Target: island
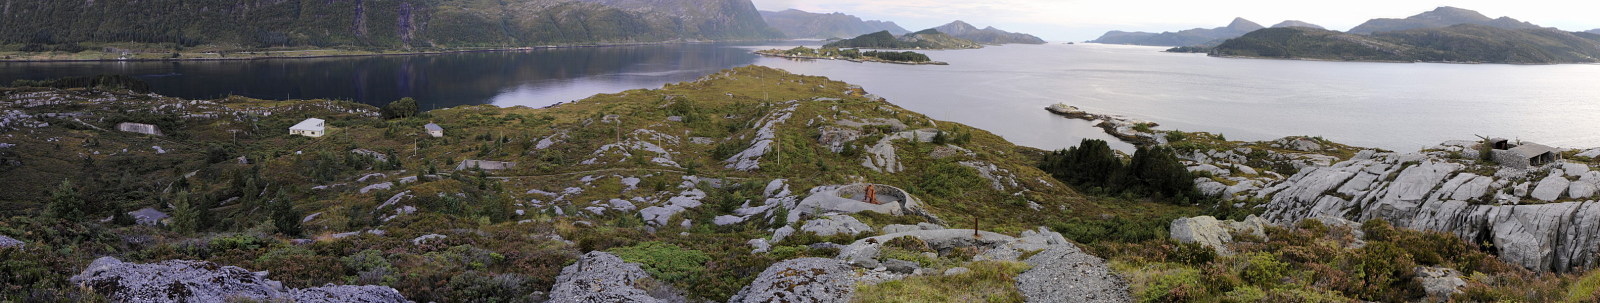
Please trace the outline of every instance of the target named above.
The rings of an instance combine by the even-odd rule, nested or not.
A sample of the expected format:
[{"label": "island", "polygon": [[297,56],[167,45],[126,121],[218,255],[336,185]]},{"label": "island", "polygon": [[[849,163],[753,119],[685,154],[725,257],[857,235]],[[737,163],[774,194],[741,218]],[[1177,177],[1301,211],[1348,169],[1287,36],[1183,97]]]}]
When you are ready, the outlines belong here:
[{"label": "island", "polygon": [[1441,8],[1403,19],[1374,19],[1345,32],[1341,32],[1308,27],[1292,27],[1260,29],[1216,45],[1213,49],[1173,49],[1174,52],[1203,51],[1218,57],[1260,58],[1339,61],[1471,63],[1530,64],[1591,63],[1600,62],[1600,35],[1587,32],[1570,32],[1554,28],[1543,27],[1508,17],[1490,18],[1474,11],[1450,7]]},{"label": "island", "polygon": [[897,37],[887,31],[881,31],[849,39],[845,39],[826,44],[824,48],[861,48],[884,49],[978,49],[984,46],[970,40],[958,38],[941,32],[936,29],[928,29]]},{"label": "island", "polygon": [[778,49],[761,50],[754,53],[765,56],[798,59],[831,60],[841,60],[855,62],[873,62],[912,65],[950,65],[945,62],[933,61],[925,54],[909,51],[898,52],[892,51],[881,51],[873,50],[863,51],[859,49],[850,48],[844,49],[832,47],[814,48],[800,46],[788,50]]}]

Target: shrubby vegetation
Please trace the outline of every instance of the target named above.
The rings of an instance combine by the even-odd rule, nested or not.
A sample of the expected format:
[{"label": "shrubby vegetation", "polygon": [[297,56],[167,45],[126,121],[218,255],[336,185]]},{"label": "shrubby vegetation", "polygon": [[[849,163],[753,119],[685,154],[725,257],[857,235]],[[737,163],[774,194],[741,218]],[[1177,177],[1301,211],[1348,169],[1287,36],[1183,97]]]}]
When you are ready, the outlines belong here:
[{"label": "shrubby vegetation", "polygon": [[1177,158],[1172,149],[1164,146],[1139,147],[1128,162],[1124,163],[1104,140],[1085,139],[1079,146],[1046,154],[1040,165],[1040,169],[1069,184],[1089,189],[1091,193],[1099,193],[1111,195],[1128,194],[1139,196],[1148,195],[1170,202],[1186,204],[1193,199],[1202,199],[1192,186],[1194,177]]}]

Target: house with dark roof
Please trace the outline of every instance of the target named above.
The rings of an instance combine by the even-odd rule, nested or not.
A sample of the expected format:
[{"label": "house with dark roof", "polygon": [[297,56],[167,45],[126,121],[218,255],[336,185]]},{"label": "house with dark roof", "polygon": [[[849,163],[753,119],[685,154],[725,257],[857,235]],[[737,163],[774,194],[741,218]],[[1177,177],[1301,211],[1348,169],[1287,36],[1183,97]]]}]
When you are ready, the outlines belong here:
[{"label": "house with dark roof", "polygon": [[440,126],[434,123],[429,123],[425,125],[426,132],[431,136],[436,138],[444,136],[444,129]]}]

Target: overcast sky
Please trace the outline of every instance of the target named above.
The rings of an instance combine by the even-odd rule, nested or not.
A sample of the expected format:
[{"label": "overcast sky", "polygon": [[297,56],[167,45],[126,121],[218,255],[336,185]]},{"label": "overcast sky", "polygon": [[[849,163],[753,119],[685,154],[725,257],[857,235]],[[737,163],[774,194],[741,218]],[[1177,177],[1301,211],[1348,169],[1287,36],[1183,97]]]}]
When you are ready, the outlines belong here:
[{"label": "overcast sky", "polygon": [[821,13],[841,12],[872,20],[893,21],[912,31],[933,27],[959,19],[981,27],[988,26],[1033,34],[1052,41],[1080,41],[1093,39],[1110,30],[1162,32],[1201,27],[1207,28],[1225,26],[1235,17],[1243,17],[1267,27],[1285,20],[1301,20],[1337,30],[1347,30],[1371,18],[1403,18],[1442,6],[1454,6],[1478,11],[1492,18],[1507,16],[1543,26],[1578,31],[1600,28],[1600,0],[1462,0],[1454,1],[1432,0],[1355,0],[1333,1],[1259,0],[1217,0],[1213,1],[1135,0],[752,0],[761,10],[780,10],[792,8]]}]

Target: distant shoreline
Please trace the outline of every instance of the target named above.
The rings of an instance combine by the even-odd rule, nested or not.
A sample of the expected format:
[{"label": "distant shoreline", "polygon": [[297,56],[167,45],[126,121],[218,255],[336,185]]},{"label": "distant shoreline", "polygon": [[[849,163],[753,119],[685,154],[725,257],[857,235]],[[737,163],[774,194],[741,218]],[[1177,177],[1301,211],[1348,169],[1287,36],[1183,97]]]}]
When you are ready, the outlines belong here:
[{"label": "distant shoreline", "polygon": [[764,56],[792,59],[823,60],[839,60],[860,63],[883,63],[907,65],[949,65],[949,63],[938,61],[916,62],[909,62],[882,60],[867,60],[843,58],[800,56],[777,54],[767,53],[760,51],[756,51],[752,53]]},{"label": "distant shoreline", "polygon": [[[681,45],[735,42],[790,41],[792,40],[728,40],[726,41],[693,41],[628,43],[569,45],[551,45],[520,47],[479,49],[467,49],[428,51],[361,53],[291,56],[242,55],[238,57],[164,58],[64,59],[0,59],[0,63],[59,63],[82,62],[152,62],[215,61],[240,61],[329,58],[360,57],[413,56],[470,53],[507,52],[553,49],[594,48],[637,46],[668,45]],[[305,49],[303,50],[267,51],[255,53],[290,52],[318,52],[345,51],[336,49]],[[192,53],[193,54],[216,54],[214,52]]]}]

